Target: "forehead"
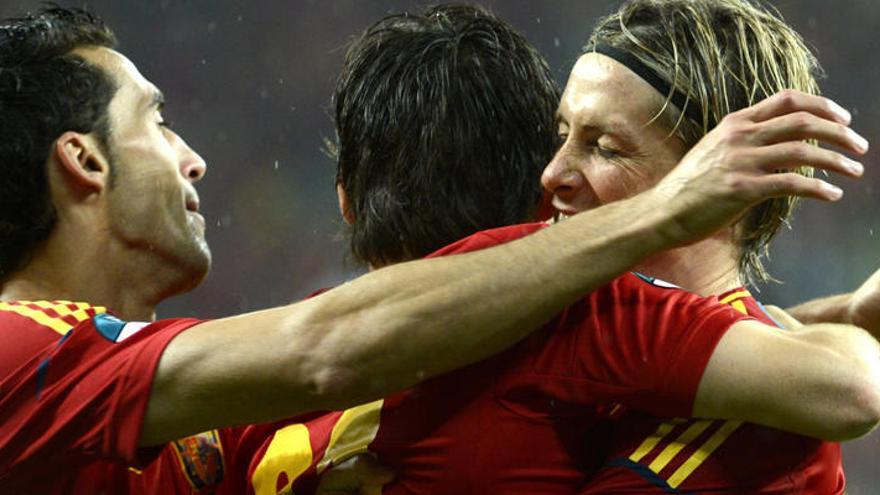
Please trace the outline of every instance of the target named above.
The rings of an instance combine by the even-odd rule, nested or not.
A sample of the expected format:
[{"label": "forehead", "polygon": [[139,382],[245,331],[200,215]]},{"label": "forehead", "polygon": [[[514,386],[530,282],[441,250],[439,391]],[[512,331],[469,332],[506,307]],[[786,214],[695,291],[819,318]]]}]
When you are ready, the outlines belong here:
[{"label": "forehead", "polygon": [[559,112],[561,119],[573,124],[601,127],[628,128],[641,127],[648,123],[663,103],[663,98],[654,88],[625,66],[611,58],[597,53],[589,53],[580,57],[572,70],[561,100]]},{"label": "forehead", "polygon": [[116,82],[118,89],[110,103],[111,111],[115,107],[122,107],[130,110],[133,105],[144,104],[149,104],[158,92],[157,88],[143,76],[131,60],[115,50],[103,47],[87,47],[75,49],[74,53],[82,57],[89,62],[107,72]]}]

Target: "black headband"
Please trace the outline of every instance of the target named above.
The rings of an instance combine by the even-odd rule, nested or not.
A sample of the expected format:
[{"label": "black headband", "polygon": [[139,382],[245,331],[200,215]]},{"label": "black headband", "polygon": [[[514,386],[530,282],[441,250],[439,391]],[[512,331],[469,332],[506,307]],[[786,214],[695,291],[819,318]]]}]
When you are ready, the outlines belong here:
[{"label": "black headband", "polygon": [[703,122],[702,113],[700,107],[693,99],[689,99],[679,91],[675,90],[652,69],[628,52],[606,44],[598,44],[591,47],[588,52],[596,52],[609,57],[624,65],[643,79],[665,97],[671,94],[670,101],[683,111],[688,118],[699,124]]}]

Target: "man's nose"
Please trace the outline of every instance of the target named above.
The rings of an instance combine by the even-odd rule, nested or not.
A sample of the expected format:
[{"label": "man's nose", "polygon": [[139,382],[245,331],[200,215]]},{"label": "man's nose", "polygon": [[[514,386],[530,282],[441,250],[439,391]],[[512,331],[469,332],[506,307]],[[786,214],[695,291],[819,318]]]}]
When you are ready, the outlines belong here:
[{"label": "man's nose", "polygon": [[565,156],[557,155],[547,166],[542,175],[541,180],[545,190],[549,192],[563,200],[584,188],[586,184],[584,176]]}]

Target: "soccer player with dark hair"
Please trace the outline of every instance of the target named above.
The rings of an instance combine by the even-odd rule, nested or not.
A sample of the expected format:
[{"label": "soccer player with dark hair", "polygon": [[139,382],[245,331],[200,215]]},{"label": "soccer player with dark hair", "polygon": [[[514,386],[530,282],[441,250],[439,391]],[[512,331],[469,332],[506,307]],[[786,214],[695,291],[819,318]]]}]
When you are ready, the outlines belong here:
[{"label": "soccer player with dark hair", "polygon": [[[379,401],[283,428],[270,438],[250,467],[253,489],[258,494],[278,489],[309,493],[318,473],[354,454],[368,451],[397,471],[398,477],[383,493],[574,493],[604,454],[592,429],[599,421],[631,409],[662,416],[691,416],[695,403],[726,392],[706,383],[706,362],[734,355],[730,366],[752,366],[784,350],[810,362],[812,369],[797,367],[799,382],[782,373],[763,375],[767,388],[792,385],[787,395],[834,396],[824,407],[802,411],[796,402],[776,409],[777,416],[737,409],[738,417],[820,436],[849,438],[863,434],[878,421],[877,343],[866,332],[852,327],[818,324],[790,337],[755,319],[740,320],[739,306],[756,310],[757,306],[739,291],[732,307],[711,296],[706,300],[644,275],[627,274],[568,308],[524,342],[493,358],[434,379]],[[338,140],[338,192],[343,215],[352,225],[352,252],[374,268],[431,252],[434,257],[494,246],[545,228],[544,224],[503,225],[511,221],[498,210],[501,201],[514,202],[520,223],[531,219],[540,198],[529,185],[538,180],[540,164],[552,159],[553,117],[547,110],[557,96],[548,68],[536,51],[510,26],[477,7],[440,6],[419,14],[392,15],[372,26],[350,46],[335,94]],[[741,109],[724,118],[704,140],[749,144],[726,155],[736,164],[747,158],[769,159],[764,170],[798,168],[801,156],[820,167],[843,167],[841,157],[800,143],[812,137],[841,145],[854,152],[864,151],[841,125],[803,114],[785,115],[769,108],[783,108],[806,94],[786,91],[753,107]],[[601,104],[626,109],[654,96],[638,86],[632,91],[604,99],[583,98],[572,104],[582,109]],[[598,159],[594,140],[568,138],[560,154],[574,147]],[[636,126],[646,140],[663,131],[642,122],[617,120],[611,127]],[[745,337],[765,345],[743,358],[732,345]],[[595,139],[603,130],[592,121],[576,123]],[[791,173],[777,176],[793,182],[815,180]],[[750,394],[735,389],[727,394],[745,400]],[[455,238],[479,229],[489,229],[459,240]],[[780,422],[791,415],[799,420],[789,425]]]},{"label": "soccer player with dark hair", "polygon": [[[0,491],[7,493],[120,493],[127,488],[130,466],[148,465],[165,442],[221,426],[276,420],[309,410],[336,408],[367,401],[503,350],[570,303],[650,254],[709,235],[757,200],[788,193],[833,200],[841,194],[820,181],[781,182],[761,169],[761,160],[731,167],[723,161],[728,144],[708,141],[692,159],[683,160],[676,179],[638,198],[485,252],[401,264],[375,272],[299,304],[208,322],[191,319],[152,320],[159,301],[197,286],[211,264],[194,184],[205,174],[205,162],[162,120],[163,94],[114,48],[114,36],[101,21],[83,11],[49,8],[39,14],[0,22],[0,258]],[[797,106],[830,120],[846,121],[826,101],[803,96]],[[737,187],[736,177],[758,174],[759,188]],[[792,110],[765,104],[765,110],[783,113]],[[528,264],[533,270],[511,270]],[[654,207],[663,198],[666,208]]]}]

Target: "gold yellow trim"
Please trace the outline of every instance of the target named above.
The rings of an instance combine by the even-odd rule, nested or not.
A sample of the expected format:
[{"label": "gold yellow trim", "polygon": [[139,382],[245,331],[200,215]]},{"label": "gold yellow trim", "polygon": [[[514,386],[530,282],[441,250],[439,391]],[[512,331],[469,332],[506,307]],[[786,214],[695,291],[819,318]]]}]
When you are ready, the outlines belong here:
[{"label": "gold yellow trim", "polygon": [[729,295],[725,297],[718,302],[721,304],[727,304],[734,300],[739,299],[745,297],[751,297],[750,291],[744,290],[742,291],[738,291]]},{"label": "gold yellow trim", "polygon": [[368,445],[375,439],[378,431],[383,400],[379,400],[345,410],[333,427],[328,445],[323,457],[317,466],[317,472],[321,473],[332,464],[337,464],[354,455],[367,452]]},{"label": "gold yellow trim", "polygon": [[[313,456],[308,428],[302,424],[294,424],[277,430],[266,452],[256,468],[252,477],[252,485],[256,495],[275,495],[279,493],[290,493],[287,491],[294,480],[309,468],[312,462]],[[287,475],[288,483],[280,491],[276,490],[278,476],[283,472]]]},{"label": "gold yellow trim", "polygon": [[646,455],[655,448],[658,443],[665,437],[670,434],[675,427],[680,424],[683,424],[686,420],[679,418],[675,418],[664,422],[660,425],[655,433],[645,439],[639,447],[628,458],[634,462],[638,462]]},{"label": "gold yellow trim", "polygon": [[697,420],[692,424],[660,453],[648,467],[655,473],[659,473],[688,443],[692,441],[706,430],[714,421],[709,420]]},{"label": "gold yellow trim", "polygon": [[[72,316],[78,323],[87,320],[91,317],[86,310],[92,309],[95,314],[107,313],[105,307],[93,307],[85,303],[74,303],[67,301],[18,301],[16,302],[0,302],[0,311],[7,311],[15,313],[30,319],[39,324],[47,327],[62,335],[66,334],[73,326],[62,318],[66,316]],[[49,315],[43,310],[54,310],[61,317],[54,317]],[[42,309],[33,309],[30,305],[36,306]],[[71,309],[69,305],[75,305],[77,309]]]},{"label": "gold yellow trim", "polygon": [[677,469],[667,481],[672,488],[676,488],[700,466],[737,428],[744,423],[741,421],[725,421],[723,425],[698,448],[690,458]]}]

